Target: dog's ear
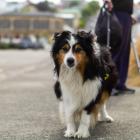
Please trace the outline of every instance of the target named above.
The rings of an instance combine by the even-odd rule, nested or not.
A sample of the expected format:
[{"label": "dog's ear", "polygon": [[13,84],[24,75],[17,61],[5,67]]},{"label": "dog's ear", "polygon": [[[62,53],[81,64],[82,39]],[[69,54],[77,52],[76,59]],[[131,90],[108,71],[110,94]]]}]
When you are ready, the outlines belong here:
[{"label": "dog's ear", "polygon": [[89,42],[91,43],[95,43],[97,41],[97,37],[96,34],[93,34],[92,31],[90,31],[86,34],[88,34],[87,37]]},{"label": "dog's ear", "polygon": [[54,33],[53,40],[56,40],[61,37],[63,38],[64,37],[69,38],[71,33],[70,31],[61,31],[63,32],[58,32]]},{"label": "dog's ear", "polygon": [[53,36],[53,40],[56,40],[60,37],[62,33],[60,32],[55,32]]},{"label": "dog's ear", "polygon": [[76,36],[77,38],[81,38],[81,39],[86,41],[87,42],[91,44],[96,40],[94,40],[94,36],[91,32],[91,31],[88,32],[84,31],[78,31],[77,35]]},{"label": "dog's ear", "polygon": [[85,37],[87,33],[84,31],[78,31],[77,34],[79,37],[84,38]]}]

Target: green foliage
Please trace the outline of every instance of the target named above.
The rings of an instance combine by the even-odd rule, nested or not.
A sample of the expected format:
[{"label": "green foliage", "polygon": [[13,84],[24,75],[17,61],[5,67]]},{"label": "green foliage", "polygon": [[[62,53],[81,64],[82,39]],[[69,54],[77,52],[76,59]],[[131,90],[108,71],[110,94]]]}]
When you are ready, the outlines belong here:
[{"label": "green foliage", "polygon": [[10,45],[5,43],[0,43],[0,49],[9,49],[10,47]]},{"label": "green foliage", "polygon": [[86,21],[81,18],[79,23],[79,27],[82,28],[85,26],[86,22]]},{"label": "green foliage", "polygon": [[81,14],[80,25],[78,26],[83,27],[84,27],[86,23],[90,16],[95,15],[100,7],[98,2],[96,1],[92,1],[90,2],[86,5],[84,7],[81,12]]},{"label": "green foliage", "polygon": [[69,5],[69,7],[74,7],[79,5],[80,3],[80,1],[78,1],[74,0],[76,1],[71,1]]},{"label": "green foliage", "polygon": [[56,8],[54,4],[47,1],[43,1],[39,2],[37,5],[36,3],[36,8],[40,11],[44,11],[42,12],[46,11],[55,12],[56,10]]},{"label": "green foliage", "polygon": [[10,49],[19,49],[21,47],[17,44],[5,43],[0,43],[0,49],[5,49],[3,50]]}]

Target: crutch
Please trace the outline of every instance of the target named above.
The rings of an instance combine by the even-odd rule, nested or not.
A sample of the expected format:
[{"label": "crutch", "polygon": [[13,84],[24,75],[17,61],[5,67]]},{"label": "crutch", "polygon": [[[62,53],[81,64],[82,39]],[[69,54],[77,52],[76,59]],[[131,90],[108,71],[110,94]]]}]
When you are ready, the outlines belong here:
[{"label": "crutch", "polygon": [[135,59],[139,73],[140,73],[140,60],[138,54],[138,52],[136,47],[136,43],[137,29],[138,28],[137,25],[139,24],[135,23],[132,28],[131,42],[131,46],[135,57]]},{"label": "crutch", "polygon": [[137,49],[136,48],[136,39],[134,38],[132,38],[131,43],[132,45],[131,46],[133,50],[136,62],[139,73],[140,73],[140,62]]}]

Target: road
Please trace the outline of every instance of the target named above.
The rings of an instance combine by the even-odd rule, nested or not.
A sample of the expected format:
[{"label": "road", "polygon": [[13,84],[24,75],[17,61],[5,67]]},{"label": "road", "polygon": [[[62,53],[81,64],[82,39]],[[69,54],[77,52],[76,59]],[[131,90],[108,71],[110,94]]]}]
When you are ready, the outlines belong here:
[{"label": "road", "polygon": [[[48,50],[42,51],[30,51],[32,50],[24,51],[16,51],[0,51],[0,140],[67,140],[63,136],[64,126],[60,124],[58,113],[58,103],[53,92],[53,82],[54,84],[53,75],[52,68],[53,68],[50,57],[50,53]],[[111,97],[108,104],[108,110],[110,114],[115,120],[113,123],[98,123],[94,130],[91,130],[91,139],[98,140],[140,140],[140,88],[136,88],[136,95],[124,95],[116,97]]]}]

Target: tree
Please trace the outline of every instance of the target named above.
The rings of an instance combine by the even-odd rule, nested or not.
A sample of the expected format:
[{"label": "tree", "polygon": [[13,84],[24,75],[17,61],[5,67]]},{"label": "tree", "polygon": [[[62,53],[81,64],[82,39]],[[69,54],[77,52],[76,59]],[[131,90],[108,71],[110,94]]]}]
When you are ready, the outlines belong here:
[{"label": "tree", "polygon": [[69,7],[74,7],[79,5],[80,3],[80,1],[71,1],[69,5]]},{"label": "tree", "polygon": [[49,2],[46,0],[40,2],[36,4],[33,3],[29,0],[28,1],[28,3],[33,6],[36,7],[37,10],[39,11],[43,11],[43,12],[47,11],[52,12],[56,12],[56,10],[57,10],[55,5],[53,3]]},{"label": "tree", "polygon": [[40,11],[46,11],[55,12],[56,11],[55,6],[52,5],[54,4],[47,2],[49,1],[42,1],[44,2],[39,2],[36,6],[36,8]]},{"label": "tree", "polygon": [[98,2],[96,1],[92,1],[90,2],[86,5],[84,7],[81,12],[81,14],[80,25],[78,26],[83,27],[84,27],[86,23],[91,16],[96,14],[100,7]]}]

